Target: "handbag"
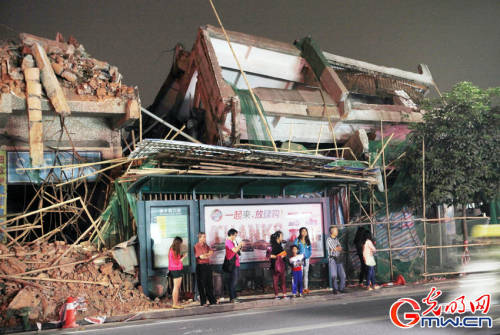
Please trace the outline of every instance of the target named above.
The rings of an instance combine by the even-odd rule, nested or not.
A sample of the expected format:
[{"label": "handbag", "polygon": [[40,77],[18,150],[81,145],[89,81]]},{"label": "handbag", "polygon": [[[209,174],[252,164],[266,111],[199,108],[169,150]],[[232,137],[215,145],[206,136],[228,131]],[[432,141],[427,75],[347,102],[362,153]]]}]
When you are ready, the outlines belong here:
[{"label": "handbag", "polygon": [[285,272],[285,264],[282,257],[280,256],[278,256],[275,261],[275,269],[274,269],[276,273],[281,273]]},{"label": "handbag", "polygon": [[231,259],[227,259],[227,257],[224,258],[224,261],[222,267],[223,272],[230,273],[234,271],[236,266],[236,255],[234,255]]}]

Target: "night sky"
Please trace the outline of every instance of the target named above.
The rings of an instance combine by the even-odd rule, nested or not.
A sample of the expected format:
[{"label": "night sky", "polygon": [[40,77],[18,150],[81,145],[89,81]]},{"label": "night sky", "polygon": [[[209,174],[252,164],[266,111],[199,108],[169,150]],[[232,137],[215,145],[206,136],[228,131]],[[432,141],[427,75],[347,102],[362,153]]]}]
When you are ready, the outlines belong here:
[{"label": "night sky", "polygon": [[[419,63],[427,63],[441,91],[447,90],[456,82],[466,80],[483,87],[500,86],[500,0],[460,1],[431,0],[419,1],[376,0],[356,1],[258,0],[215,0],[215,4],[227,29],[287,42],[309,35],[325,50],[335,54],[415,72]],[[139,86],[143,105],[149,105],[169,72],[172,58],[171,50],[178,41],[191,50],[199,26],[206,24],[218,25],[207,0],[165,0],[161,1],[103,0],[40,1],[0,0],[0,39],[12,38],[22,31],[53,39],[58,31],[66,37],[73,34],[94,57],[118,66],[126,84]]]}]

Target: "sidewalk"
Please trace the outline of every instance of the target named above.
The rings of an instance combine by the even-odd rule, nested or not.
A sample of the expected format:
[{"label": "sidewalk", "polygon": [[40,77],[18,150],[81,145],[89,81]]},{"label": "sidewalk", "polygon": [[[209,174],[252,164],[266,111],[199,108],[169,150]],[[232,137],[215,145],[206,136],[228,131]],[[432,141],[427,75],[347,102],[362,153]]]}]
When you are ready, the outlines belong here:
[{"label": "sidewalk", "polygon": [[[390,298],[391,297],[397,298],[420,293],[425,294],[429,292],[431,286],[435,286],[443,290],[455,287],[457,282],[456,280],[446,280],[417,284],[409,284],[402,286],[383,287],[378,290],[369,291],[358,287],[347,288],[346,293],[342,294],[333,295],[330,289],[326,289],[314,290],[305,297],[275,300],[273,294],[252,295],[240,297],[240,303],[229,303],[227,299],[217,305],[206,307],[199,306],[199,302],[192,302],[185,304],[185,308],[181,310],[171,309],[151,310],[133,314],[113,316],[106,319],[105,324],[144,320],[163,319],[203,315],[277,306],[284,306],[296,304],[311,304],[328,301],[341,304],[348,302],[358,301],[362,299],[368,300],[377,299],[384,297]],[[101,325],[81,324],[80,327],[74,329],[87,329],[100,326]],[[54,325],[48,324],[43,324],[42,330],[54,329]],[[7,333],[15,332],[17,330],[3,330]]]},{"label": "sidewalk", "polygon": [[433,285],[442,289],[452,288],[456,285],[456,280],[447,280],[438,282],[431,282],[423,284],[410,284],[403,286],[382,287],[380,290],[369,291],[358,287],[352,288],[347,288],[347,292],[343,294],[332,295],[331,289],[312,290],[306,297],[297,298],[283,299],[278,300],[274,299],[274,294],[268,294],[244,296],[240,297],[240,303],[229,303],[226,299],[218,305],[207,307],[199,306],[199,302],[194,302],[187,304],[183,310],[168,309],[147,311],[135,314],[109,317],[105,323],[143,320],[152,319],[162,319],[227,312],[233,311],[278,306],[284,306],[292,304],[308,304],[327,301],[336,301],[343,304],[347,301],[360,300],[361,298],[400,297],[422,292],[427,293]]}]

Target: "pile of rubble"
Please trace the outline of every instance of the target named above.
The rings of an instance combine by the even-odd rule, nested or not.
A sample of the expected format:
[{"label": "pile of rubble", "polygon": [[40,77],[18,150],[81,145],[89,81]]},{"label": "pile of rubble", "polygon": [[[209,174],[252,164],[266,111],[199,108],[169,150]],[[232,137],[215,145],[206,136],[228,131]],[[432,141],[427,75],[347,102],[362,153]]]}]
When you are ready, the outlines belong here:
[{"label": "pile of rubble", "polygon": [[21,97],[25,97],[26,85],[22,65],[24,58],[32,55],[32,48],[35,43],[41,45],[48,55],[52,68],[58,79],[61,87],[65,88],[68,95],[72,93],[82,96],[93,97],[100,99],[111,97],[124,97],[132,99],[137,98],[137,90],[121,83],[122,77],[117,67],[91,57],[84,48],[75,38],[70,37],[66,43],[61,34],[57,34],[56,40],[51,40],[24,33],[20,37],[21,42],[8,41],[0,42],[0,93],[7,93],[11,92]]},{"label": "pile of rubble", "polygon": [[19,246],[8,248],[0,242],[0,327],[4,328],[17,326],[25,317],[25,322],[29,321],[44,322],[59,320],[59,311],[68,297],[82,298],[86,303],[86,310],[77,314],[77,320],[87,317],[121,315],[154,309],[167,307],[166,302],[157,300],[153,301],[147,298],[142,292],[137,275],[132,275],[125,273],[114,264],[109,253],[98,253],[95,248],[88,244],[84,244],[72,247],[64,242],[57,241],[52,243],[45,243],[28,247]]}]

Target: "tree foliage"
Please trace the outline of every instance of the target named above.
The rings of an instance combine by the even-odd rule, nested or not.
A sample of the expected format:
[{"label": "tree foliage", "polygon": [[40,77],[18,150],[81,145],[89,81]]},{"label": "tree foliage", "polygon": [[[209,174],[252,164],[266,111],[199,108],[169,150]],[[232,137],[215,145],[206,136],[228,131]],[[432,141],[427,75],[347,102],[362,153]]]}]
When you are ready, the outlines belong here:
[{"label": "tree foliage", "polygon": [[408,138],[407,157],[400,163],[400,170],[408,173],[404,191],[410,196],[408,200],[417,206],[421,205],[422,187],[422,140],[425,140],[425,155],[426,197],[429,204],[462,204],[483,202],[491,199],[499,192],[500,166],[500,107],[492,107],[494,98],[500,96],[500,88],[482,89],[468,82],[462,82],[457,84],[439,100],[427,101],[421,107],[427,111],[424,116],[424,122],[412,125],[412,132]]}]

